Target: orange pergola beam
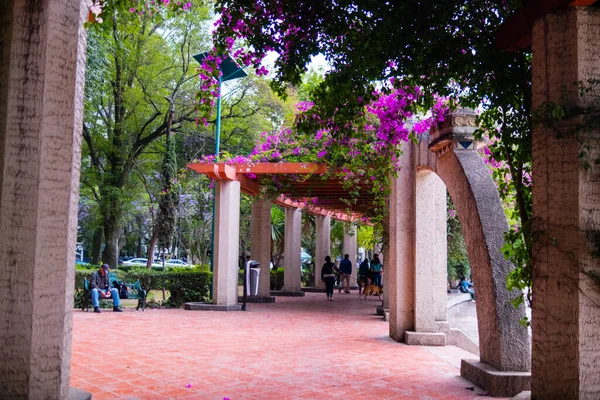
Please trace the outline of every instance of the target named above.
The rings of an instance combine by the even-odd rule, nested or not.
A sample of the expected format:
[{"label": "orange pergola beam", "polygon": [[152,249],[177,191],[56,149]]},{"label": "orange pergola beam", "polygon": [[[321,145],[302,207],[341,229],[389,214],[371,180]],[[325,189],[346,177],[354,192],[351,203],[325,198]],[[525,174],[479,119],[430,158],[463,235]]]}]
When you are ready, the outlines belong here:
[{"label": "orange pergola beam", "polygon": [[[187,167],[199,173],[209,175],[218,167],[219,170],[224,169],[226,165],[238,174],[321,174],[327,172],[328,168],[326,164],[293,162],[287,163],[274,163],[262,162],[260,163],[247,163],[239,164],[217,163],[213,164],[201,163],[188,163]],[[215,178],[212,179],[221,179]]]}]

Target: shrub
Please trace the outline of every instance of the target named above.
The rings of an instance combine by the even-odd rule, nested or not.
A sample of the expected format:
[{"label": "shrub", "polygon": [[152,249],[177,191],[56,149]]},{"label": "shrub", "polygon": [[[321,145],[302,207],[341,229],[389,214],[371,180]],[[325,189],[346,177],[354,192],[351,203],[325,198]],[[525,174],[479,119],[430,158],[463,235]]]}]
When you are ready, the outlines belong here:
[{"label": "shrub", "polygon": [[[132,283],[139,279],[142,287],[146,290],[167,290],[172,294],[167,303],[171,307],[179,307],[184,303],[190,301],[203,301],[208,300],[209,294],[209,283],[212,278],[212,274],[203,268],[177,268],[177,270],[158,271],[154,270],[150,270],[144,267],[139,267],[126,270],[112,270],[119,281]],[[83,283],[84,277],[89,280],[91,275],[96,269],[76,269],[75,278],[75,308],[80,307],[83,294]]]},{"label": "shrub", "polygon": [[270,272],[270,290],[282,290],[284,283],[284,269],[282,268],[275,268],[277,269],[272,269]]},{"label": "shrub", "polygon": [[177,272],[164,272],[164,282],[171,295],[167,302],[169,306],[175,307],[179,307],[186,302],[198,302],[208,300],[209,292],[210,273],[198,271],[181,271]]}]

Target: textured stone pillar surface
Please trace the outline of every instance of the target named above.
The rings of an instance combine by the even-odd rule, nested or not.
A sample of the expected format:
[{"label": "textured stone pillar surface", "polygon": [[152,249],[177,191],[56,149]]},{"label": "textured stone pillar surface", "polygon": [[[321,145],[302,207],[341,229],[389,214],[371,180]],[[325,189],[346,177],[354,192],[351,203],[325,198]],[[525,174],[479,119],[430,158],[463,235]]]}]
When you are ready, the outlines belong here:
[{"label": "textured stone pillar surface", "polygon": [[358,265],[357,260],[357,235],[355,227],[351,227],[351,232],[344,233],[343,244],[343,251],[342,258],[345,254],[349,254],[349,259],[352,263],[352,274],[350,278],[350,286],[354,288],[357,284],[357,269]]},{"label": "textured stone pillar surface", "polygon": [[[590,278],[590,274],[600,276],[599,248],[600,216],[600,166],[594,162],[600,155],[600,128],[596,125],[591,131],[574,134],[575,126],[581,121],[576,117],[553,126],[563,134],[558,137],[556,130],[541,124],[536,125],[533,134],[533,215],[537,234],[533,280],[534,291],[532,317],[533,349],[531,398],[565,398],[600,399],[600,286]],[[566,99],[569,107],[589,107],[600,95],[599,89],[580,98],[576,82],[600,78],[600,9],[572,7],[546,15],[534,23],[532,35],[533,61],[533,96],[534,108],[540,107],[546,101],[560,103]]]},{"label": "textured stone pillar surface", "polygon": [[405,337],[405,332],[414,329],[414,292],[415,278],[414,274],[415,252],[415,186],[416,176],[412,146],[404,146],[401,162],[402,168],[399,173],[398,178],[392,179],[392,185],[389,203],[390,205],[388,219],[389,232],[388,241],[389,250],[385,253],[388,257],[383,269],[387,268],[389,281],[384,284],[385,297],[389,296],[389,320],[390,337],[397,341],[403,341]]},{"label": "textured stone pillar surface", "polygon": [[446,307],[447,299],[447,244],[446,221],[446,187],[439,177],[433,172],[426,170],[417,171],[416,188],[416,245],[415,302],[415,331],[420,332],[436,332],[448,330]]},{"label": "textured stone pillar surface", "polygon": [[0,398],[65,399],[69,393],[74,266],[75,257],[84,81],[85,77],[85,32],[82,26],[87,10],[85,2],[66,0],[40,1],[33,4],[22,1],[7,0],[2,2],[0,18],[0,335]]},{"label": "textured stone pillar surface", "polygon": [[[390,249],[389,240],[389,227],[390,217],[385,217],[383,223],[383,237],[386,244],[383,249],[383,252],[380,256],[380,261],[383,263],[383,260],[389,260],[389,253]],[[385,294],[388,289],[390,289],[385,287],[385,282],[390,282],[389,273],[390,275],[390,269],[386,267],[386,264],[383,264],[384,266],[382,276],[382,284],[384,287],[383,292],[384,292],[382,305],[384,310],[389,310],[390,306],[390,296]]]},{"label": "textured stone pillar surface", "polygon": [[251,205],[251,258],[260,263],[260,275],[258,293],[259,297],[270,297],[270,273],[271,251],[271,200],[258,199]]},{"label": "textured stone pillar surface", "polygon": [[286,292],[301,292],[301,259],[300,255],[301,251],[301,220],[302,214],[300,210],[295,208],[285,208],[285,238],[284,257],[285,261],[284,270],[284,285],[283,290]]},{"label": "textured stone pillar surface", "polygon": [[322,267],[325,262],[325,257],[329,255],[330,257],[330,229],[331,225],[329,216],[316,215],[315,217],[316,221],[316,244],[315,267],[315,287],[325,288],[325,284],[321,280],[321,271]]},{"label": "textured stone pillar surface", "polygon": [[219,305],[232,305],[238,303],[238,279],[239,245],[240,199],[240,182],[220,180],[216,184],[215,230],[214,239],[214,254],[213,259],[214,263],[213,288],[213,303]]}]

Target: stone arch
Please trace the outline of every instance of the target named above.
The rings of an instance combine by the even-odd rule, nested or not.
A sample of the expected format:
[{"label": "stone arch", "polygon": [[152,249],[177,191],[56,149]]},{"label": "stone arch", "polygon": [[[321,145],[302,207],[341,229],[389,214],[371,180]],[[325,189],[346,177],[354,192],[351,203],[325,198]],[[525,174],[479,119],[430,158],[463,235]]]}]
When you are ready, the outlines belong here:
[{"label": "stone arch", "polygon": [[[417,201],[421,190],[433,181],[434,172],[443,181],[456,205],[458,217],[463,227],[473,277],[477,287],[477,313],[478,319],[480,362],[463,360],[461,374],[495,395],[513,395],[529,386],[530,344],[528,333],[518,322],[526,315],[524,306],[515,309],[509,301],[516,295],[506,289],[506,277],[513,267],[500,252],[508,226],[499,196],[488,169],[476,149],[473,133],[476,129],[474,112],[462,109],[458,113],[448,115],[446,126],[429,137],[422,137],[420,143],[405,145],[399,177],[393,181],[390,199],[388,262],[390,277],[390,336],[395,340],[409,343],[414,330],[419,334],[413,344],[445,344],[447,339],[436,337],[448,332],[448,327],[431,319],[426,327],[417,321],[423,317],[419,308],[424,295],[418,292],[425,290],[435,291],[432,285],[428,287],[420,282],[418,268],[425,264],[419,261],[420,254],[431,253],[433,247],[427,245],[427,239],[421,238],[424,230],[419,218],[431,219],[435,225],[436,218],[425,218]],[[428,262],[433,263],[441,257],[434,253]],[[435,204],[430,195],[423,201]],[[406,281],[415,283],[412,288],[407,288]],[[511,373],[502,375],[503,370]]]},{"label": "stone arch", "polygon": [[516,296],[506,288],[506,278],[513,267],[503,256],[500,251],[504,243],[503,235],[509,229],[497,190],[483,161],[475,150],[460,150],[456,149],[443,155],[438,161],[438,174],[445,183],[456,207],[458,217],[463,229],[473,278],[477,286],[477,311],[481,361],[501,371],[528,371],[530,367],[529,340],[527,331],[518,323],[525,315],[524,307],[516,308],[509,301]]}]

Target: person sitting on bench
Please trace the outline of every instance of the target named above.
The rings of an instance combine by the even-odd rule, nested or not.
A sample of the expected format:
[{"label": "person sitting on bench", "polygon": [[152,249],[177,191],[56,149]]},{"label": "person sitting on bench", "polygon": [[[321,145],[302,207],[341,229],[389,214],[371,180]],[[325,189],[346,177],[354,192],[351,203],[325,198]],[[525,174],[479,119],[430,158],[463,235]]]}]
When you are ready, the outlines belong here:
[{"label": "person sitting on bench", "polygon": [[90,280],[90,286],[92,302],[95,313],[101,313],[99,305],[99,297],[106,298],[113,298],[113,312],[121,312],[119,292],[116,288],[111,287],[109,272],[110,266],[107,264],[103,264],[100,269],[92,274]]}]

